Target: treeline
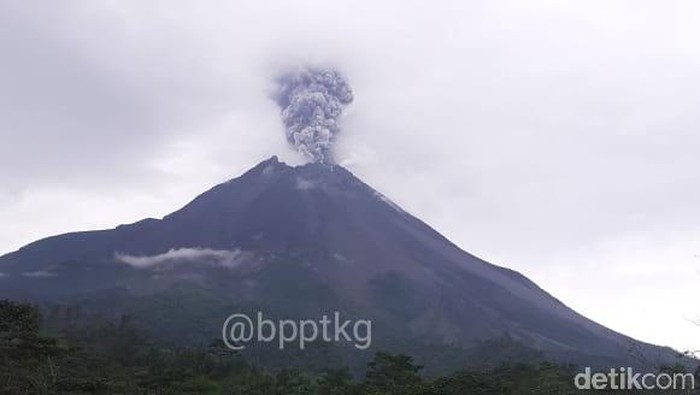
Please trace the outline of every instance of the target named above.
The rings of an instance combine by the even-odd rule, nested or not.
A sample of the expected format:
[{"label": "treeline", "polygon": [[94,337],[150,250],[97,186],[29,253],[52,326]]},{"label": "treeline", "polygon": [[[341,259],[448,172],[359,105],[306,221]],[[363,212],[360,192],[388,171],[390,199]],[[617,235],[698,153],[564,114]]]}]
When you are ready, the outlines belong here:
[{"label": "treeline", "polygon": [[488,395],[569,394],[580,393],[573,388],[574,367],[545,363],[537,365],[518,364],[506,365],[486,370],[463,370],[448,376],[426,379],[420,374],[423,368],[415,363],[411,357],[378,352],[369,364],[363,377],[355,379],[348,369],[329,369],[319,373],[310,373],[292,369],[271,373],[256,368],[247,363],[242,356],[228,349],[219,340],[203,349],[165,348],[139,335],[126,316],[116,323],[102,323],[73,337],[68,333],[59,336],[42,333],[40,313],[35,306],[0,300],[0,394],[220,394],[273,395],[315,394],[332,395],[419,395],[462,395],[469,394]]}]

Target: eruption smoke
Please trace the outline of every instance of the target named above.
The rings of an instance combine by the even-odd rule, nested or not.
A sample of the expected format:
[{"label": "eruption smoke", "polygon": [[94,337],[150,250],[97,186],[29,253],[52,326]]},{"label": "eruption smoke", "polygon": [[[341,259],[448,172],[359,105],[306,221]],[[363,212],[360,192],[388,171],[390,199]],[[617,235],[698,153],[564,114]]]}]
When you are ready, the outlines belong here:
[{"label": "eruption smoke", "polygon": [[331,149],[336,135],[339,131],[338,119],[342,113],[344,107],[353,101],[353,92],[343,77],[337,70],[326,68],[306,68],[302,70],[284,74],[277,79],[279,89],[274,98],[281,108],[283,121],[286,129],[287,141],[311,161],[329,165],[334,163]]}]

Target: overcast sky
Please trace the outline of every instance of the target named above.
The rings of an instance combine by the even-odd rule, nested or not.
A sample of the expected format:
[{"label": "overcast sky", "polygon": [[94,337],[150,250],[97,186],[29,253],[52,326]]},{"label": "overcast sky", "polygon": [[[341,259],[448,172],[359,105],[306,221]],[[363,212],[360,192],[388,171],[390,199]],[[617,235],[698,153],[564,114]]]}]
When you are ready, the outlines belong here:
[{"label": "overcast sky", "polygon": [[345,73],[357,96],[344,117],[336,155],[350,170],[470,252],[499,265],[517,269],[577,311],[609,327],[642,340],[681,348],[700,347],[700,329],[687,321],[700,312],[700,50],[700,3],[695,1],[591,0],[569,1],[259,1],[1,1],[0,8],[0,255],[39,238],[69,231],[104,228],[170,213],[210,186],[236,176],[274,153],[289,163],[301,163],[301,158],[287,147],[278,108],[269,98],[272,77],[280,70],[303,63],[333,65]]}]

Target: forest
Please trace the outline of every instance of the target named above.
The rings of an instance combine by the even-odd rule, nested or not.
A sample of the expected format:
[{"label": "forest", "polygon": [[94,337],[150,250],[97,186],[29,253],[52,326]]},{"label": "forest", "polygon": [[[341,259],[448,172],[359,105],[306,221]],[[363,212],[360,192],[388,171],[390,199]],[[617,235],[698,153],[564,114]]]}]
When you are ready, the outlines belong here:
[{"label": "forest", "polygon": [[[155,342],[140,334],[128,316],[123,316],[116,322],[99,323],[86,330],[52,330],[45,325],[39,306],[5,300],[0,302],[0,394],[235,394],[268,395],[314,394],[331,395],[371,394],[380,395],[418,395],[511,394],[515,395],[542,394],[570,394],[581,393],[573,387],[573,379],[578,370],[575,366],[543,362],[535,364],[521,363],[504,363],[486,368],[466,368],[445,376],[427,377],[423,374],[424,367],[417,364],[411,356],[377,351],[361,376],[345,368],[322,369],[314,373],[291,368],[268,371],[248,362],[242,355],[225,347],[221,340],[213,340],[209,346],[199,348],[167,346]],[[658,367],[661,372],[683,372],[684,368],[680,365]],[[67,308],[66,315],[75,313]],[[693,373],[700,376],[700,370]]]}]

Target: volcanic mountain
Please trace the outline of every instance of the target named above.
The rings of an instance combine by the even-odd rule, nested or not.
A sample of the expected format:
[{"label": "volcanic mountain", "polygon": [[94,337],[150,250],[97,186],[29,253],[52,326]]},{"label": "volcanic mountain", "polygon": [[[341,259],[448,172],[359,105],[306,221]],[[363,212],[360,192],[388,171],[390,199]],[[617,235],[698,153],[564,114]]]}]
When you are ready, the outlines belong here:
[{"label": "volcanic mountain", "polygon": [[[263,310],[267,315],[300,319],[318,317],[321,312],[340,311],[349,316],[374,320],[374,347],[413,353],[425,358],[450,360],[454,366],[481,345],[517,343],[536,353],[564,361],[597,366],[630,366],[675,362],[672,350],[638,342],[581,316],[517,272],[485,262],[459,248],[423,222],[408,213],[342,167],[313,164],[291,167],[272,157],[239,177],[214,187],[179,210],[161,219],[149,219],[107,230],[71,233],[40,240],[0,258],[0,296],[56,303],[81,303],[86,309],[135,314],[143,325],[163,338],[192,341],[220,336],[223,320],[234,312]],[[494,348],[486,353],[499,354]]]}]

